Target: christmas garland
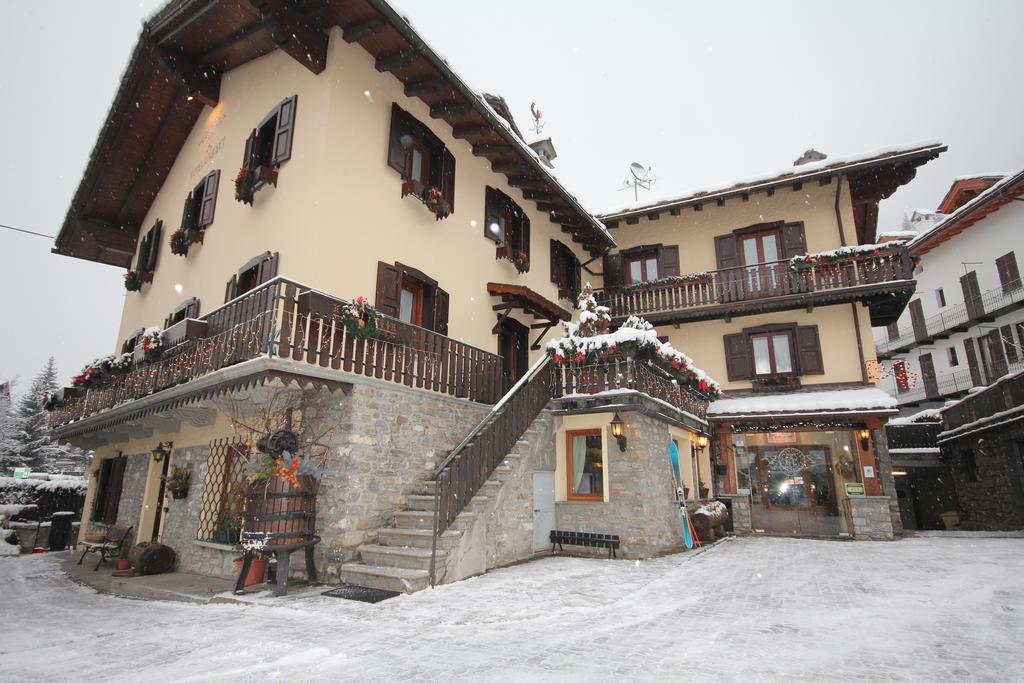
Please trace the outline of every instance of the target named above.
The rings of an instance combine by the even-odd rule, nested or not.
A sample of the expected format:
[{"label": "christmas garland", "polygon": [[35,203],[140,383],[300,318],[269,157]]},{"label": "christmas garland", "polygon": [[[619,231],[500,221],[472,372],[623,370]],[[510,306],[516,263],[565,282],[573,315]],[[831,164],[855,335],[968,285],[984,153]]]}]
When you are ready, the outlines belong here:
[{"label": "christmas garland", "polygon": [[234,181],[235,187],[235,197],[236,201],[246,204],[252,205],[254,200],[255,190],[255,185],[257,177],[257,168],[250,169],[243,166],[239,170]]},{"label": "christmas garland", "polygon": [[187,257],[189,250],[190,243],[187,232],[184,228],[180,228],[171,234],[170,239],[170,246],[172,254]]},{"label": "christmas garland", "polygon": [[520,274],[523,274],[528,272],[530,268],[530,263],[529,254],[525,251],[520,251],[512,255],[510,259],[512,263]]},{"label": "christmas garland", "polygon": [[420,196],[421,200],[435,216],[436,220],[440,220],[449,216],[452,211],[441,190],[435,186],[425,188]]},{"label": "christmas garland", "polygon": [[149,362],[156,362],[160,360],[164,349],[164,343],[161,329],[153,327],[146,330],[143,335],[140,341],[143,347],[145,360]]},{"label": "christmas garland", "polygon": [[56,393],[52,393],[48,391],[44,391],[40,404],[43,410],[50,412],[65,405],[65,401],[59,400]]},{"label": "christmas garland", "polygon": [[142,280],[138,271],[134,270],[128,270],[124,276],[124,286],[126,291],[133,292],[140,291],[142,286]]},{"label": "christmas garland", "polygon": [[84,366],[81,372],[72,378],[72,387],[95,388],[107,384],[118,376],[129,373],[133,366],[133,353],[125,353],[118,356],[111,355],[99,358]]},{"label": "christmas garland", "polygon": [[650,288],[667,285],[682,284],[702,284],[710,280],[710,276],[708,272],[699,272],[690,274],[675,276],[668,276],[648,281],[644,281],[628,285],[623,288],[627,291]]},{"label": "christmas garland", "polygon": [[790,268],[795,271],[801,266],[823,267],[835,265],[857,255],[873,254],[875,256],[883,256],[885,252],[893,251],[904,246],[903,241],[891,241],[882,244],[841,247],[833,250],[809,254],[796,255],[790,258]]},{"label": "christmas garland", "polygon": [[356,299],[345,304],[342,313],[347,334],[357,339],[370,339],[376,335],[377,327],[377,312],[367,301],[364,297],[360,296]]}]

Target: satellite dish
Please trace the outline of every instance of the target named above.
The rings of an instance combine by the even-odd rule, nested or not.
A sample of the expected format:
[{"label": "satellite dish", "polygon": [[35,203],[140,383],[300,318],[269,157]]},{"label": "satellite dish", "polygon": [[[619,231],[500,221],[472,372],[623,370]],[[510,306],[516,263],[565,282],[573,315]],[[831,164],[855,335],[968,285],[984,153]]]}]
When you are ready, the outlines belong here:
[{"label": "satellite dish", "polygon": [[630,171],[636,180],[643,182],[646,181],[649,170],[645,168],[642,164],[636,162],[630,163]]},{"label": "satellite dish", "polygon": [[650,190],[656,179],[652,172],[650,167],[645,167],[641,164],[637,162],[632,162],[629,167],[629,171],[632,176],[632,180],[627,176],[621,189],[634,189],[634,199],[638,200],[638,188]]}]

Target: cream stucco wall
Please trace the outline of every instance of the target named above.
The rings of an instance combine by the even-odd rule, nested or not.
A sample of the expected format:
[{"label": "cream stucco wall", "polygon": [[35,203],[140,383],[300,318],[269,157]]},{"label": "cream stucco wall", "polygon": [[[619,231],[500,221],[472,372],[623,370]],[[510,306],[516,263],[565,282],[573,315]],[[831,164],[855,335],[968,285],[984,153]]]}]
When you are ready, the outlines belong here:
[{"label": "cream stucco wall", "polygon": [[[448,124],[431,118],[424,103],[406,98],[399,80],[375,70],[372,59],[360,46],[344,42],[333,28],[326,71],[316,76],[278,50],[223,75],[219,106],[204,111],[180,153],[144,223],[143,232],[160,218],[165,224],[154,281],[137,293],[127,293],[117,344],[140,326],[159,325],[177,304],[193,295],[201,300],[201,315],[223,302],[225,283],[247,260],[266,250],[281,252],[278,273],[343,298],[375,297],[377,261],[400,262],[433,276],[450,296],[449,335],[487,350],[496,351],[494,300],[484,289],[489,281],[526,285],[554,302],[558,291],[550,281],[549,240],[556,237],[583,256],[576,245],[505,180],[505,176],[492,173],[488,160],[473,156],[469,142],[453,139]],[[385,162],[393,101],[430,128],[456,157],[455,212],[439,222],[416,199],[400,197],[401,179]],[[290,95],[298,95],[292,158],[281,165],[278,186],[258,191],[252,207],[234,201],[234,178],[241,162],[246,136],[274,106]],[[495,260],[494,243],[483,236],[485,186],[500,188],[526,210],[531,220],[531,271],[521,276],[508,260]],[[194,245],[187,259],[170,253],[168,235],[179,226],[185,196],[207,173],[215,169],[222,170],[214,223],[207,228],[204,245]],[[534,320],[512,314],[527,324]]]}]

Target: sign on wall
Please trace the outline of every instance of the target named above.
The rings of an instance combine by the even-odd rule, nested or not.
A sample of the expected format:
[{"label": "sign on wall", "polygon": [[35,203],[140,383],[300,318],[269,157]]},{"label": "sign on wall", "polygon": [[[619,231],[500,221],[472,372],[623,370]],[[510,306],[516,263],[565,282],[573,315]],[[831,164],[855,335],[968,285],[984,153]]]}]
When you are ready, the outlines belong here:
[{"label": "sign on wall", "polygon": [[846,496],[865,496],[865,487],[863,483],[844,483]]}]

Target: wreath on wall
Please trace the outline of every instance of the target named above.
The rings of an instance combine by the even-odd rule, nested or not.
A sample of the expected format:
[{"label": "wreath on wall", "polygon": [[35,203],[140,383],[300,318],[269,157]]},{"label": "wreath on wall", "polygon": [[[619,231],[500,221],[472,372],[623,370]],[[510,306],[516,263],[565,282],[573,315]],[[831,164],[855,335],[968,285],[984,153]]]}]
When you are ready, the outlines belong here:
[{"label": "wreath on wall", "polygon": [[372,338],[376,335],[377,327],[377,312],[367,301],[364,297],[360,297],[347,303],[343,311],[344,324],[347,334],[357,339],[367,339]]}]

